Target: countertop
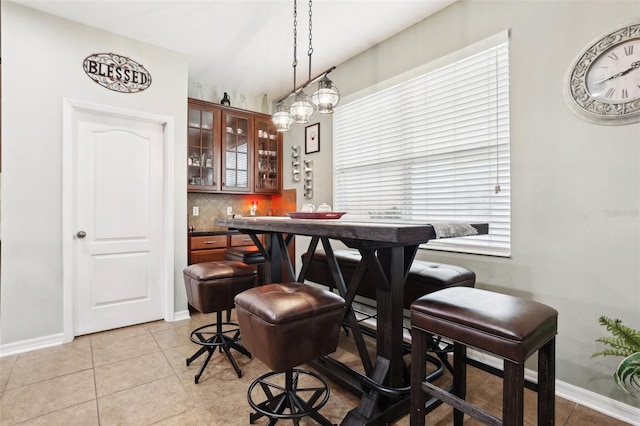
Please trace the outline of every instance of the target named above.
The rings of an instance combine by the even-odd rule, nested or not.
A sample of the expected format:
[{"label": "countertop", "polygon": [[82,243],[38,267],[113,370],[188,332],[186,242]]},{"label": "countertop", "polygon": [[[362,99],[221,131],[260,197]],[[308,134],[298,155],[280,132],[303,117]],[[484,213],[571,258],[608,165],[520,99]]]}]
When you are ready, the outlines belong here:
[{"label": "countertop", "polygon": [[239,231],[225,227],[218,227],[214,226],[209,228],[203,229],[197,229],[194,231],[188,231],[188,236],[203,236],[224,235],[228,235],[239,234]]}]

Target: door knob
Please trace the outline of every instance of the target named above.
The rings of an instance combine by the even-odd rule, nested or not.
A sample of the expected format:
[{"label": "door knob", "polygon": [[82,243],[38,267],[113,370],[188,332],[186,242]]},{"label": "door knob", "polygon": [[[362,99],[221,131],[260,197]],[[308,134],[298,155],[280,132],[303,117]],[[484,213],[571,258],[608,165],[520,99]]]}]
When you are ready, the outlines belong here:
[{"label": "door knob", "polygon": [[77,235],[77,237],[81,239],[85,237],[86,236],[86,232],[84,231],[78,231],[76,235]]}]

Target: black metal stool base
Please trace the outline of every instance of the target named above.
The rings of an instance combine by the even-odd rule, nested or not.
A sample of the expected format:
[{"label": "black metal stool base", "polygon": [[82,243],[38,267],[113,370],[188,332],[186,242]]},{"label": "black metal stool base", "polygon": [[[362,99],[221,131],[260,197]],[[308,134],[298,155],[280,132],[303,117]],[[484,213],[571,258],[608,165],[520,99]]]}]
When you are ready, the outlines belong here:
[{"label": "black metal stool base", "polygon": [[[262,375],[251,384],[248,391],[248,402],[256,412],[249,415],[251,425],[258,419],[265,416],[270,419],[267,425],[275,425],[278,420],[285,419],[291,419],[297,425],[300,418],[307,416],[311,417],[323,426],[336,426],[318,412],[328,401],[330,392],[327,382],[323,377],[311,371],[294,368],[281,373],[273,372]],[[257,404],[254,400],[254,388],[256,394],[261,393],[256,389],[258,385],[262,392],[262,397],[267,399]],[[301,384],[300,380],[303,375],[311,379],[311,384]],[[281,380],[274,382],[274,377],[284,375],[284,386]]]},{"label": "black metal stool base", "polygon": [[[242,372],[230,351],[231,348],[251,358],[252,356],[248,350],[238,343],[240,339],[240,332],[238,324],[229,322],[222,322],[222,312],[217,312],[217,322],[199,327],[191,332],[190,340],[195,343],[202,346],[195,354],[185,360],[187,367],[196,359],[206,352],[208,353],[198,372],[195,376],[195,383],[198,384],[200,378],[217,348],[227,356],[239,379],[242,375]],[[226,330],[224,326],[228,326]]]}]

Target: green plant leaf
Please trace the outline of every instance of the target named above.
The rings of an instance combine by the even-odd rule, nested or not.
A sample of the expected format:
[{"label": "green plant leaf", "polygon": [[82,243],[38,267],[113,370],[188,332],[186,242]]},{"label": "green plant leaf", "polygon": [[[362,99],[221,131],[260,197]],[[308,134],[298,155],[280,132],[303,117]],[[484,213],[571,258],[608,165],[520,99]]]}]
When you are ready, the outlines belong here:
[{"label": "green plant leaf", "polygon": [[617,386],[622,391],[635,397],[640,396],[640,352],[636,352],[622,360],[619,364],[614,374],[614,379]]},{"label": "green plant leaf", "polygon": [[602,315],[599,319],[599,323],[604,326],[614,337],[607,336],[598,339],[595,341],[603,343],[609,347],[601,351],[595,352],[592,357],[601,355],[604,356],[610,355],[617,356],[628,356],[636,352],[640,352],[640,332],[624,325],[619,319],[614,320]]}]

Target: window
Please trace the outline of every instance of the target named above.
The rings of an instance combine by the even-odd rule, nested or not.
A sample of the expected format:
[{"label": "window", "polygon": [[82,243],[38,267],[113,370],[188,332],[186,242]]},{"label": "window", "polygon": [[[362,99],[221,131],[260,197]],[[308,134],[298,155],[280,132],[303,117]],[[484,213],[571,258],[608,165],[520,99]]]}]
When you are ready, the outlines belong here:
[{"label": "window", "polygon": [[458,221],[476,223],[489,222],[489,235],[431,241],[423,248],[507,256],[510,252],[510,163],[508,35],[504,34],[473,47],[474,52],[457,52],[454,59],[411,77],[401,82],[346,102],[335,110],[333,127],[334,159],[334,206],[336,211],[345,211],[354,218],[369,219],[413,220],[427,222]]}]

